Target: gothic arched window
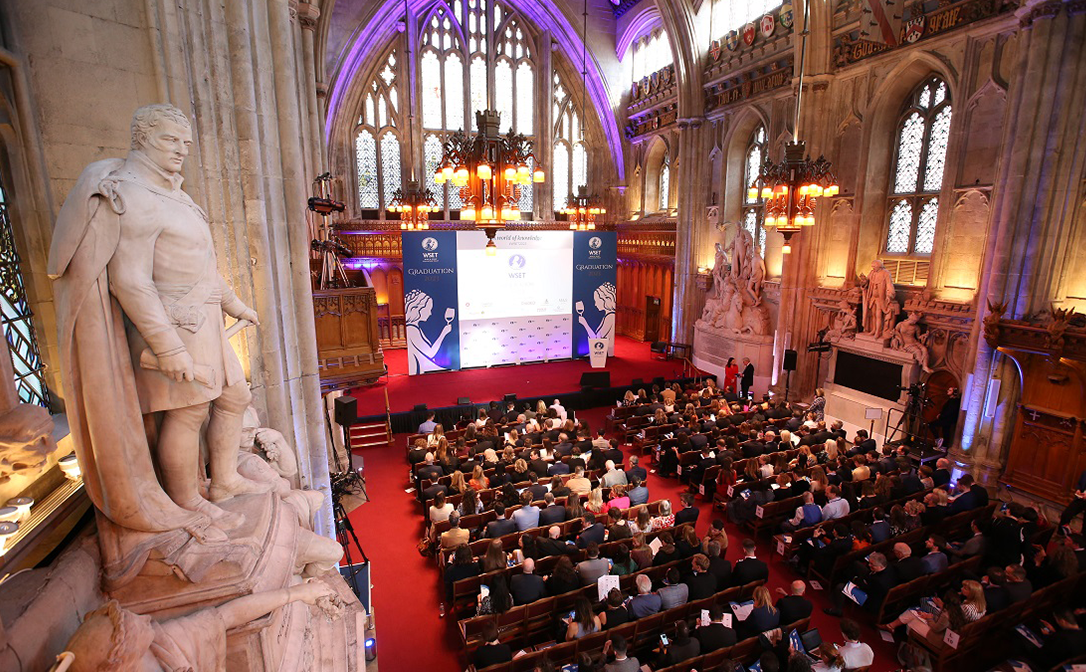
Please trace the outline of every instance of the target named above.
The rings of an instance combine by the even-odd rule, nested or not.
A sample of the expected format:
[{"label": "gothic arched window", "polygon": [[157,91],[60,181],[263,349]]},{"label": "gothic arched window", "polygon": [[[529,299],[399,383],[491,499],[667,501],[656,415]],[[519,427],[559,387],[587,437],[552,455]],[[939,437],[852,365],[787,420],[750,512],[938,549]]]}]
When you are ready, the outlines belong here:
[{"label": "gothic arched window", "polygon": [[764,208],[759,202],[757,198],[751,199],[748,193],[748,189],[755,184],[766,156],[767,136],[764,126],[759,125],[752,134],[745,153],[744,172],[742,222],[743,228],[749,232],[756,243],[760,253],[764,254],[766,234],[763,224],[764,214]]},{"label": "gothic arched window", "polygon": [[911,95],[898,125],[888,207],[888,229],[885,248],[888,254],[909,255],[930,255],[933,250],[940,194],[942,185],[952,111],[948,87],[940,78],[932,77],[922,83]]},{"label": "gothic arched window", "polygon": [[553,207],[556,211],[562,209],[571,194],[577,194],[579,189],[587,184],[587,153],[584,141],[582,121],[574,97],[568,93],[560,81],[558,74],[553,74],[553,90],[552,111],[554,123],[553,168],[551,177],[553,184]]},{"label": "gothic arched window", "polygon": [[651,32],[637,39],[632,46],[632,80],[636,82],[662,69],[673,62],[673,57],[667,33],[660,27]]},{"label": "gothic arched window", "polygon": [[15,388],[21,402],[49,408],[49,394],[43,375],[44,368],[31,319],[32,315],[21,272],[21,260],[16,247],[13,229],[8,208],[8,195],[0,174],[0,278],[0,318],[11,355],[14,372]]},{"label": "gothic arched window", "polygon": [[777,18],[777,10],[782,4],[781,0],[715,0],[714,12],[718,18],[713,19],[713,27],[714,37],[722,36],[733,30],[741,31],[744,25],[752,21],[757,25],[760,18],[766,14],[770,14]]},{"label": "gothic arched window", "polygon": [[670,184],[670,160],[669,155],[665,153],[662,160],[659,174],[658,191],[659,199],[658,210],[666,213],[669,208]]},{"label": "gothic arched window", "polygon": [[400,137],[398,132],[399,100],[397,54],[394,49],[389,55],[366,91],[355,132],[355,151],[359,206],[364,210],[385,210],[391,201],[391,194],[402,183],[401,166]]}]

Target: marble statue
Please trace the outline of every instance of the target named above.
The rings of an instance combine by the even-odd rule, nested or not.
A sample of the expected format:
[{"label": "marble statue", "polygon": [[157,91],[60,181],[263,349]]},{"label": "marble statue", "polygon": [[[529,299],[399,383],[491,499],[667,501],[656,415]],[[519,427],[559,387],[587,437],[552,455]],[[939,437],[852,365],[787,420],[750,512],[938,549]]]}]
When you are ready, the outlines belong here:
[{"label": "marble statue", "polygon": [[333,617],[342,605],[332,586],[313,579],[286,588],[255,593],[234,599],[218,606],[205,608],[188,615],[157,622],[149,616],[137,614],[123,608],[113,599],[102,607],[89,613],[68,643],[67,650],[74,654],[70,672],[97,672],[101,670],[136,671],[155,671],[222,672],[226,669],[227,631],[261,617],[295,600],[316,606]]},{"label": "marble statue", "polygon": [[830,328],[826,334],[826,339],[832,342],[844,338],[851,338],[855,336],[857,328],[856,308],[846,299],[841,299],[838,304],[838,311],[833,317]]},{"label": "marble statue", "polygon": [[[769,333],[769,313],[762,301],[766,270],[750,232],[737,225],[735,235],[727,247],[717,241],[714,267],[712,271],[713,285],[708,295],[699,324],[720,331],[764,335]],[[727,266],[726,254],[731,251],[731,267]]]},{"label": "marble statue", "polygon": [[927,334],[922,332],[919,323],[922,315],[918,312],[909,312],[907,318],[894,327],[890,343],[890,348],[911,354],[925,372],[931,372],[929,365],[929,352],[927,346]]},{"label": "marble statue", "polygon": [[870,276],[860,275],[864,310],[863,317],[863,332],[874,339],[884,341],[890,338],[893,327],[893,322],[900,309],[897,302],[894,285],[890,272],[886,269],[881,260],[872,261]]}]

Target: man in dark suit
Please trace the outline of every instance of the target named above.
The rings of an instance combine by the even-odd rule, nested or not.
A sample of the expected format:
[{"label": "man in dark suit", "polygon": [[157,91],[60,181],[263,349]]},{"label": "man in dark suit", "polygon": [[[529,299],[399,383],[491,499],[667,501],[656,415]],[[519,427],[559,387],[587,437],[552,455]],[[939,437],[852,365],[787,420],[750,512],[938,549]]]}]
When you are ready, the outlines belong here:
[{"label": "man in dark suit", "polygon": [[1005,587],[1006,582],[1004,569],[1000,567],[992,567],[987,570],[986,575],[983,579],[984,591],[987,613],[992,613],[1008,607],[1011,601],[1010,597]]},{"label": "man in dark suit", "polygon": [[643,483],[647,478],[647,470],[639,465],[639,457],[635,455],[629,458],[629,467],[626,471],[627,480],[632,483],[634,477],[636,477]]},{"label": "man in dark suit", "polygon": [[724,609],[719,603],[713,603],[709,608],[709,615],[710,621],[709,625],[703,625],[698,627],[695,632],[695,637],[700,643],[700,650],[703,655],[720,649],[732,646],[738,642],[734,629],[724,626]]},{"label": "man in dark suit", "polygon": [[553,493],[547,492],[543,498],[546,507],[541,509],[539,517],[539,527],[547,527],[565,521],[566,515],[564,506],[556,505]]},{"label": "man in dark suit", "polygon": [[577,544],[578,548],[586,548],[588,544],[594,542],[598,544],[604,543],[605,531],[604,525],[596,520],[592,512],[586,511],[583,520],[584,527],[577,539]]},{"label": "man in dark suit", "polygon": [[899,583],[906,583],[922,576],[926,574],[921,558],[913,556],[911,547],[907,544],[899,542],[893,545],[893,552],[896,559],[892,564],[892,568]]},{"label": "man in dark suit", "polygon": [[529,472],[529,486],[525,489],[532,493],[532,501],[538,501],[543,500],[545,496],[549,493],[548,487],[539,483],[539,476],[534,472]]},{"label": "man in dark suit", "polygon": [[756,432],[751,432],[747,441],[739,444],[744,458],[752,458],[759,457],[765,451],[765,445],[760,441]]},{"label": "man in dark suit", "polygon": [[510,589],[515,605],[528,604],[546,596],[545,582],[542,577],[534,574],[535,560],[527,557],[522,564],[522,573],[513,575],[510,581]]},{"label": "man in dark suit", "polygon": [[709,562],[708,573],[714,576],[717,581],[716,591],[722,591],[729,586],[732,569],[729,561],[722,557],[722,550],[719,542],[715,541],[711,541],[706,545],[706,549]]},{"label": "man in dark suit", "polygon": [[674,523],[676,526],[689,523],[696,525],[700,510],[695,506],[695,502],[693,494],[685,492],[680,495],[680,500],[683,506],[683,508],[675,514],[675,519]]},{"label": "man in dark suit", "polygon": [[888,475],[894,472],[897,468],[897,464],[896,459],[890,446],[883,446],[882,455],[878,462],[880,472]]},{"label": "man in dark suit", "polygon": [[558,525],[554,525],[548,529],[548,534],[545,536],[536,537],[535,550],[535,556],[540,558],[555,555],[571,555],[577,552],[577,548],[573,543],[564,541],[560,539],[561,529]]},{"label": "man in dark suit", "polygon": [[[877,613],[890,590],[898,583],[894,570],[888,566],[886,558],[882,553],[874,552],[869,555],[867,559],[868,566],[866,575],[857,575],[852,578],[852,583],[867,595],[867,599],[861,607],[873,615]],[[833,606],[823,609],[825,613],[840,617],[846,596],[842,592],[846,584],[840,583],[834,587],[830,596]]]},{"label": "man in dark suit", "polygon": [[984,507],[988,504],[989,497],[986,489],[982,486],[976,483],[971,475],[965,474],[959,478],[958,487],[962,494],[958,495],[949,506],[949,515]]},{"label": "man in dark suit", "polygon": [[528,469],[539,477],[544,477],[549,475],[549,466],[546,461],[541,459],[539,451],[535,449],[532,449],[529,454]]},{"label": "man in dark suit", "polygon": [[780,613],[780,623],[782,627],[788,624],[794,623],[810,616],[813,610],[813,604],[804,596],[806,585],[803,580],[794,580],[790,587],[791,593],[787,595],[783,589],[778,588],[776,592],[782,596],[777,600],[775,607]]},{"label": "man in dark suit", "polygon": [[951,477],[951,471],[950,470],[951,464],[949,460],[945,458],[939,458],[936,463],[936,468],[932,477],[934,486],[937,487],[949,484]]},{"label": "man in dark suit", "polygon": [[785,428],[792,432],[797,431],[803,424],[803,412],[797,410],[792,415],[785,425]]},{"label": "man in dark suit", "polygon": [[560,456],[566,456],[572,454],[573,450],[573,445],[566,434],[563,433],[558,436],[558,442],[554,447],[554,452]]},{"label": "man in dark suit", "polygon": [[609,443],[610,447],[604,451],[605,461],[610,460],[612,461],[621,468],[623,461],[625,457],[622,451],[619,447],[618,439],[612,438]]},{"label": "man in dark suit", "polygon": [[743,366],[741,382],[741,396],[744,398],[748,397],[754,382],[755,369],[749,358],[743,358]]},{"label": "man in dark suit", "polygon": [[709,560],[706,555],[698,553],[693,556],[691,563],[693,573],[682,581],[688,586],[688,600],[692,601],[710,597],[717,592],[717,578],[709,573]]},{"label": "man in dark suit", "polygon": [[558,459],[548,467],[548,474],[552,476],[565,475],[570,474],[570,468],[568,464]]},{"label": "man in dark suit", "polygon": [[756,558],[756,545],[754,540],[748,538],[742,542],[744,557],[738,560],[733,567],[730,581],[732,586],[744,585],[757,580],[768,580],[769,573],[767,564]]},{"label": "man in dark suit", "polygon": [[498,518],[487,524],[484,536],[488,538],[495,538],[518,531],[515,520],[505,518],[506,508],[502,502],[496,500],[493,509]]}]

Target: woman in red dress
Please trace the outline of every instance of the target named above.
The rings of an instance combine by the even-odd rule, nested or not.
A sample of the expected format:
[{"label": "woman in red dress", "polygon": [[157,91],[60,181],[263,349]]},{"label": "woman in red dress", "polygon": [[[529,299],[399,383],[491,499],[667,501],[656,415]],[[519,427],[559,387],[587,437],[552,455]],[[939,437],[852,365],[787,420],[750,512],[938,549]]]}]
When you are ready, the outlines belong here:
[{"label": "woman in red dress", "polygon": [[726,364],[725,369],[723,388],[726,393],[729,392],[735,393],[736,389],[737,380],[739,369],[733,357],[729,357]]}]

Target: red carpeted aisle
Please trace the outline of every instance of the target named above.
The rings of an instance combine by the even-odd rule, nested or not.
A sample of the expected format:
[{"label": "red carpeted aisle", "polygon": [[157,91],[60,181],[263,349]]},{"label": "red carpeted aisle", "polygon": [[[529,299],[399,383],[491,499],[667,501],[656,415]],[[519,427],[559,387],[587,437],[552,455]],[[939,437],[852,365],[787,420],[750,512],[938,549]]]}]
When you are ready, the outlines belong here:
[{"label": "red carpeted aisle", "polygon": [[[398,434],[394,448],[363,450],[368,491],[372,501],[349,514],[372,565],[373,598],[379,666],[382,672],[453,672],[461,669],[457,654],[459,642],[455,624],[438,617],[440,596],[438,572],[432,561],[421,557],[414,547],[424,530],[419,505],[411,494],[406,493],[408,471],[404,451],[405,436]],[[768,538],[760,540],[758,556],[770,564],[769,589],[786,588],[797,576],[773,554]],[[813,623],[826,641],[842,642],[838,620],[820,612],[828,603],[823,594],[808,588],[808,595],[815,604]],[[883,672],[897,669],[894,646],[882,641],[876,629],[865,627],[863,640],[872,646],[877,654],[872,672]],[[650,472],[648,485],[653,499],[669,498],[678,507],[679,488],[677,481],[658,477]],[[733,525],[727,524],[730,544],[726,557],[733,562],[741,555],[741,543],[745,535]],[[701,510],[697,527],[699,536],[705,534],[712,519],[722,516],[708,504],[699,502]],[[603,417],[610,409],[593,409],[579,414],[594,427],[602,426]]]},{"label": "red carpeted aisle", "polygon": [[[450,372],[431,373],[419,376],[408,376],[406,349],[384,350],[389,376],[372,386],[351,391],[358,400],[358,415],[362,417],[385,414],[385,392],[393,413],[411,410],[417,404],[426,404],[431,408],[454,406],[459,397],[467,397],[476,403],[499,399],[508,392],[523,397],[558,394],[578,391],[581,373],[593,370],[586,359]],[[612,386],[628,385],[633,378],[641,378],[647,382],[659,376],[669,379],[683,376],[683,360],[654,360],[649,349],[651,345],[618,335],[616,339],[616,356],[608,359],[606,371],[610,372]]]}]

